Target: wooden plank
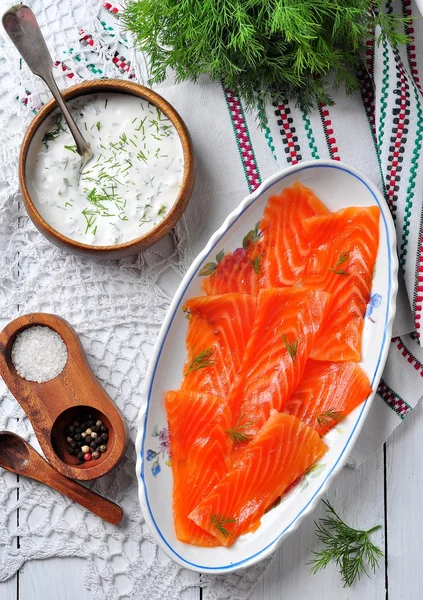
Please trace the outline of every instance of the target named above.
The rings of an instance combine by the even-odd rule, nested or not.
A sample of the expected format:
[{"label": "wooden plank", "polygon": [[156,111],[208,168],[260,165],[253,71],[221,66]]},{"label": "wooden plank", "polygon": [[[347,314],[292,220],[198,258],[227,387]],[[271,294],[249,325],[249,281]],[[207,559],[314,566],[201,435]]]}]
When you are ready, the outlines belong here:
[{"label": "wooden plank", "polygon": [[387,443],[387,507],[388,525],[387,538],[388,554],[387,558],[388,568],[389,599],[395,600],[401,598],[413,600],[423,598],[423,573],[419,567],[423,560],[423,523],[421,518],[423,479],[422,465],[423,461],[422,429],[423,425],[423,406],[420,402],[407,416],[403,424],[398,427]]},{"label": "wooden plank", "polygon": [[92,600],[92,596],[85,587],[83,582],[85,567],[85,561],[80,558],[61,558],[57,557],[49,559],[32,561],[27,562],[22,568],[20,573],[19,590],[19,600],[37,600],[59,598],[78,598],[78,600]]},{"label": "wooden plank", "polygon": [[[359,584],[349,588],[343,588],[342,582],[336,567],[332,565],[315,575],[309,575],[309,568],[306,564],[312,557],[312,552],[321,548],[314,532],[314,520],[325,514],[321,502],[312,515],[306,518],[298,530],[287,539],[276,554],[272,563],[267,572],[256,587],[249,600],[299,600],[362,600],[366,598],[377,600],[385,600],[385,572],[383,559],[379,570],[370,578],[364,577]],[[375,525],[384,523],[384,470],[383,451],[381,450],[357,470],[344,468],[326,496],[345,521],[352,526],[359,528],[369,528]],[[374,533],[374,541],[384,549],[384,531]],[[394,594],[391,598],[416,598],[421,596]]]},{"label": "wooden plank", "polygon": [[15,576],[4,582],[0,583],[0,596],[1,600],[17,600],[18,596],[17,595],[17,574]]},{"label": "wooden plank", "polygon": [[[81,558],[75,557],[61,558],[57,557],[39,561],[31,561],[25,564],[20,573],[19,592],[19,600],[50,600],[57,599],[66,600],[70,599],[87,600],[92,600],[92,596],[83,583],[86,561]],[[180,600],[200,600],[200,593],[199,588],[192,588],[184,592]],[[119,577],[114,580],[119,594],[124,594],[125,577]],[[13,596],[3,595],[3,590],[0,583],[0,600],[16,600],[16,588]]]}]

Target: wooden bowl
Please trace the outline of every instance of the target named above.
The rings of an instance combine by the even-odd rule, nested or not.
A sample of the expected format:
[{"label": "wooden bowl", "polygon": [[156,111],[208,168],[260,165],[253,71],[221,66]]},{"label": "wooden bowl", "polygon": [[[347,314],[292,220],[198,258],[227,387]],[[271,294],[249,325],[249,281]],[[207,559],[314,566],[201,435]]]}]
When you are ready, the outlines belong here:
[{"label": "wooden bowl", "polygon": [[179,136],[183,150],[184,162],[184,173],[181,187],[175,203],[169,212],[159,224],[142,236],[118,245],[104,246],[94,246],[75,241],[61,234],[45,221],[36,208],[29,194],[26,178],[26,163],[31,143],[37,130],[57,106],[54,98],[46,103],[31,123],[25,135],[21,148],[19,160],[19,183],[25,206],[29,216],[39,231],[54,244],[75,254],[85,257],[100,259],[118,259],[137,254],[141,251],[154,244],[163,237],[173,228],[187,206],[193,189],[195,172],[192,145],[188,131],[182,119],[175,109],[160,95],[145,87],[135,83],[121,80],[107,79],[103,80],[94,80],[81,83],[62,91],[63,96],[67,102],[84,95],[98,93],[113,93],[130,94],[146,100],[158,107],[172,122]]},{"label": "wooden bowl", "polygon": [[[0,374],[8,387],[27,415],[46,458],[55,469],[67,477],[78,480],[89,480],[105,475],[120,461],[124,454],[127,443],[127,430],[125,422],[119,410],[95,377],[88,364],[85,353],[76,332],[65,320],[55,315],[43,313],[34,313],[22,316],[9,323],[0,334]],[[63,371],[54,379],[41,383],[26,380],[18,374],[11,359],[11,351],[17,335],[23,330],[35,325],[46,326],[58,333],[67,347],[68,359]],[[86,410],[93,414],[93,418],[100,418],[109,429],[109,437],[107,444],[107,451],[99,459],[80,463],[76,456],[70,455],[66,449],[66,428],[76,416]]]}]

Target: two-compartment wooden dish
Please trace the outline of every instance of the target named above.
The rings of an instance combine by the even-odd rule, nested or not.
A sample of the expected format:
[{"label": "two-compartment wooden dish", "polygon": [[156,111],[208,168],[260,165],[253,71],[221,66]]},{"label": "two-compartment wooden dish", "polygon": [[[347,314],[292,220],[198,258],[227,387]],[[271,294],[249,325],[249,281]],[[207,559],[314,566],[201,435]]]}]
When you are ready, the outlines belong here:
[{"label": "two-compartment wooden dish", "polygon": [[[0,334],[0,374],[11,392],[27,414],[42,449],[47,459],[54,468],[68,478],[79,480],[91,480],[107,474],[122,458],[127,444],[127,428],[119,410],[95,377],[88,364],[84,351],[77,335],[70,325],[63,319],[55,315],[43,313],[34,313],[21,316],[8,324]],[[58,333],[67,347],[68,359],[63,371],[55,378],[42,383],[38,383],[24,379],[17,373],[11,358],[12,347],[19,333],[32,326],[45,326]],[[99,459],[81,463],[76,457],[66,451],[66,428],[82,411],[92,413],[94,418],[101,419],[108,429],[109,435],[107,450]]]}]

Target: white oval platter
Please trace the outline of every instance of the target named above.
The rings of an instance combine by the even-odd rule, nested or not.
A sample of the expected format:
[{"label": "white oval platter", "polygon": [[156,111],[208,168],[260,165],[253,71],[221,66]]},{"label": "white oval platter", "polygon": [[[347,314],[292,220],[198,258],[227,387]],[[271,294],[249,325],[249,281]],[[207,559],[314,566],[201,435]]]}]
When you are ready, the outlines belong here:
[{"label": "white oval platter", "polygon": [[278,506],[265,514],[257,531],[240,537],[231,547],[201,548],[180,542],[175,537],[172,512],[172,474],[167,451],[167,423],[164,405],[164,397],[166,390],[179,388],[186,354],[185,345],[187,322],[181,308],[188,298],[203,294],[198,273],[204,263],[214,260],[220,250],[231,251],[241,246],[242,238],[260,220],[269,197],[297,180],[311,188],[331,211],[350,206],[378,205],[381,209],[380,241],[371,298],[366,314],[363,338],[362,366],[369,376],[373,389],[377,389],[388,352],[396,301],[398,264],[396,250],[396,236],[391,216],[382,195],[375,185],[356,169],[335,161],[317,160],[290,167],[266,180],[232,212],[195,260],[178,288],[162,327],[150,362],[143,393],[136,446],[137,456],[136,471],[139,487],[139,497],[145,519],[157,543],[170,558],[184,567],[200,572],[223,573],[249,566],[271,554],[288,534],[297,528],[302,518],[311,511],[344,464],[362,427],[375,393],[326,436],[329,449],[318,465],[286,495]]}]

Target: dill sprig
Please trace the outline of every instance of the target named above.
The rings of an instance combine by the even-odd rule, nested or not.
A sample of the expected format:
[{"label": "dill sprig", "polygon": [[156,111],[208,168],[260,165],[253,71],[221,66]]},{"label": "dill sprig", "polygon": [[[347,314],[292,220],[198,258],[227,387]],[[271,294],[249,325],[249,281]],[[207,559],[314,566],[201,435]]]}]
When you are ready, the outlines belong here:
[{"label": "dill sprig", "polygon": [[336,274],[343,275],[349,275],[349,273],[342,269],[337,268],[345,263],[349,258],[349,253],[346,251],[342,251],[334,267],[328,270]]},{"label": "dill sprig", "polygon": [[338,422],[344,419],[345,415],[342,412],[334,410],[335,409],[331,408],[326,411],[319,414],[316,418],[317,422],[320,426],[324,426],[329,424]]},{"label": "dill sprig", "polygon": [[209,521],[211,526],[216,528],[224,537],[229,537],[233,535],[226,527],[226,524],[235,523],[238,519],[225,517],[217,514],[212,514]]},{"label": "dill sprig", "polygon": [[245,429],[254,425],[254,421],[247,421],[243,423],[244,415],[242,412],[240,416],[234,427],[224,431],[229,436],[233,443],[237,444],[241,443],[245,443],[251,440],[251,436],[245,433]]},{"label": "dill sprig", "polygon": [[208,349],[201,351],[191,362],[185,374],[186,375],[192,372],[215,364],[215,361],[211,359],[214,353],[213,347]]},{"label": "dill sprig", "polygon": [[283,332],[282,334],[282,338],[284,342],[286,348],[293,362],[294,362],[297,354],[299,341],[298,339],[292,342],[289,342],[285,334]]},{"label": "dill sprig", "polygon": [[314,558],[308,563],[311,567],[310,571],[314,574],[323,569],[332,561],[338,566],[345,587],[349,587],[364,574],[368,575],[367,568],[370,567],[371,571],[375,572],[383,553],[380,549],[371,542],[370,535],[381,528],[380,524],[368,530],[357,530],[350,527],[342,520],[328,501],[323,500],[327,511],[327,516],[315,522],[317,537],[326,547],[319,552],[313,552]]},{"label": "dill sprig", "polygon": [[320,102],[332,104],[329,87],[345,87],[349,94],[360,87],[358,72],[362,64],[360,52],[365,50],[370,31],[381,29],[381,35],[395,47],[410,40],[403,34],[405,18],[385,10],[386,0],[313,0],[274,2],[270,0],[220,0],[218,6],[213,2],[182,2],[178,0],[129,0],[121,16],[121,21],[126,29],[135,34],[139,48],[150,57],[150,84],[164,81],[169,67],[175,71],[176,81],[190,80],[195,81],[204,73],[223,83],[226,87],[239,93],[249,106],[256,108],[258,101],[294,99],[298,105],[308,109]]},{"label": "dill sprig", "polygon": [[61,132],[65,131],[65,130],[62,124],[62,113],[58,113],[55,118],[55,124],[52,130],[46,131],[42,139],[42,142],[48,150],[48,142],[54,140],[59,136]]},{"label": "dill sprig", "polygon": [[264,254],[256,256],[253,260],[251,259],[250,258],[250,263],[254,271],[257,276],[260,274],[261,266],[261,259],[262,259],[264,255],[262,255]]}]

